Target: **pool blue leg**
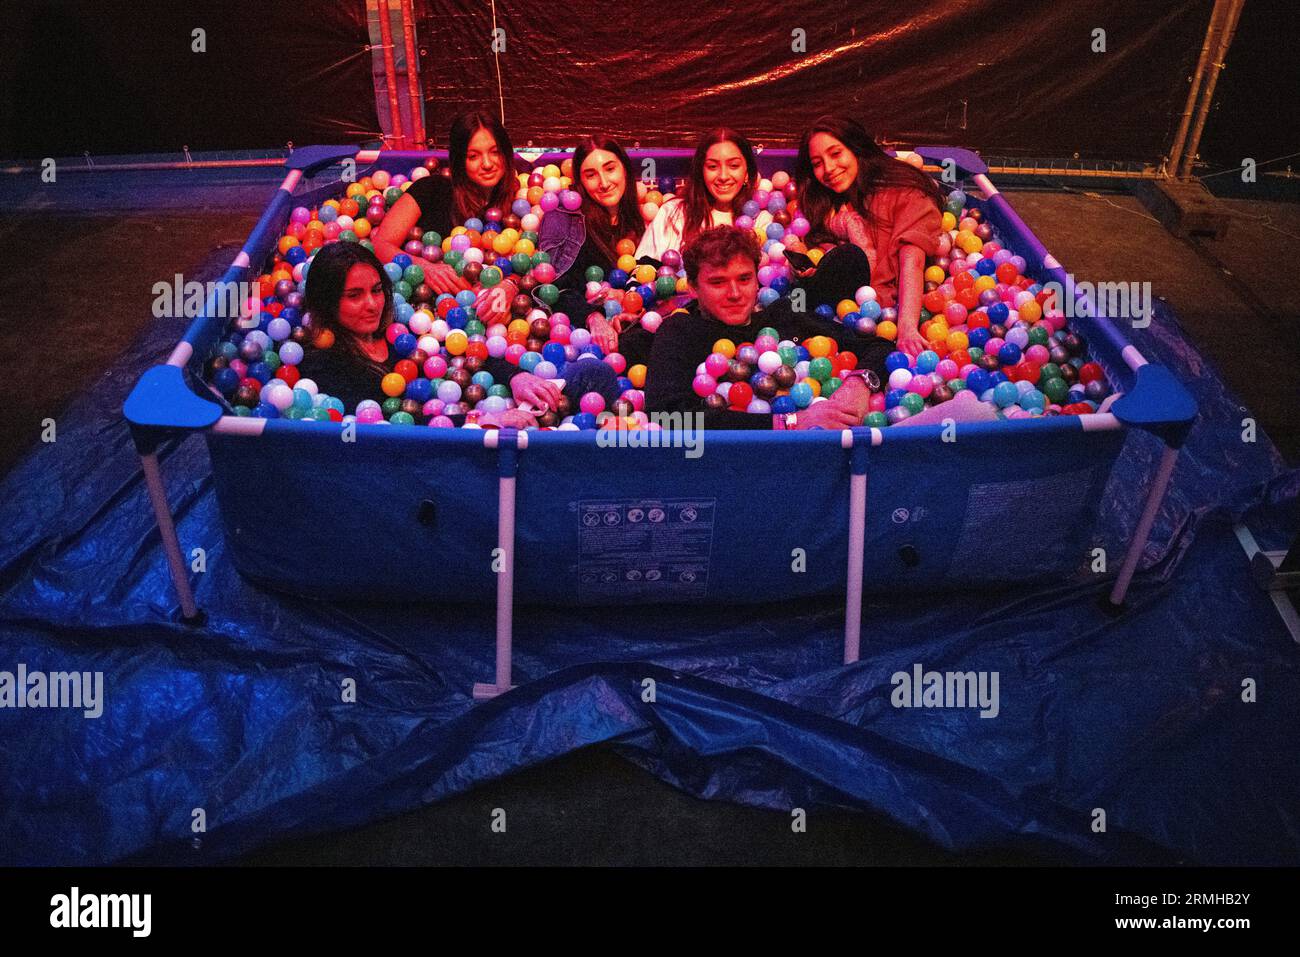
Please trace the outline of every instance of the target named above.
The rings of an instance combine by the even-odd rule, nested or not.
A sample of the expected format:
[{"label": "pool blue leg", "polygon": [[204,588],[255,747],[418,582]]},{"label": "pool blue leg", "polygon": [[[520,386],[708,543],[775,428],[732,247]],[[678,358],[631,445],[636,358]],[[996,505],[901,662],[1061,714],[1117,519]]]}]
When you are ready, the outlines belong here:
[{"label": "pool blue leg", "polygon": [[842,443],[851,450],[851,460],[845,626],[843,664],[848,665],[859,660],[860,646],[866,513],[867,452],[873,441],[872,431],[867,429],[843,431]]},{"label": "pool blue leg", "polygon": [[180,602],[183,621],[188,624],[200,624],[203,620],[196,603],[187,573],[174,523],[169,508],[156,451],[141,452],[141,462],[147,490],[153,507],[172,581]]},{"label": "pool blue leg", "polygon": [[1127,591],[1149,539],[1151,530],[1169,484],[1179,452],[1177,447],[1167,445],[1163,451],[1153,484],[1148,494],[1144,509],[1133,536],[1119,574],[1105,603],[1108,610],[1115,612],[1122,610]]},{"label": "pool blue leg", "polygon": [[491,684],[475,683],[472,696],[478,700],[488,699],[509,691],[512,686],[512,649],[516,487],[519,450],[527,447],[526,434],[511,429],[487,430],[484,435],[485,446],[499,449],[498,544],[501,565],[497,580],[495,681]]}]

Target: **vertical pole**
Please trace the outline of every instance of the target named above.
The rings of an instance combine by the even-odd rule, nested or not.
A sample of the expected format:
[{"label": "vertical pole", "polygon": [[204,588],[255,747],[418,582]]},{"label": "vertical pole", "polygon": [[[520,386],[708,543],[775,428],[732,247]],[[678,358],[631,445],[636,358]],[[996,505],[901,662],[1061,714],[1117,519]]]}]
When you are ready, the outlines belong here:
[{"label": "vertical pole", "polygon": [[[867,469],[867,449],[871,443],[871,431],[864,430],[845,430],[841,433],[843,446],[850,449],[851,461],[845,623],[843,664],[848,665],[860,660],[861,613],[865,540]],[[861,431],[862,435],[855,436],[855,431]]]},{"label": "vertical pole", "polygon": [[480,700],[497,696],[512,688],[513,593],[515,560],[516,485],[519,450],[527,447],[526,435],[511,429],[489,430],[484,436],[485,446],[499,449],[498,528],[498,547],[502,562],[497,578],[495,664],[495,679],[493,684],[475,683],[472,697]]},{"label": "vertical pole", "polygon": [[1164,450],[1142,514],[1133,535],[1124,561],[1109,598],[1110,604],[1114,609],[1123,604],[1129,586],[1141,556],[1146,547],[1155,518],[1171,478],[1179,451],[1177,447],[1166,446]]},{"label": "vertical pole", "polygon": [[1184,109],[1175,138],[1170,150],[1168,164],[1166,171],[1170,177],[1176,176],[1181,160],[1196,102],[1214,43],[1221,28],[1223,20],[1232,0],[1216,0],[1214,6],[1195,71],[1191,81]]},{"label": "vertical pole", "polygon": [[376,0],[378,9],[385,78],[386,90],[390,113],[391,135],[397,148],[406,148],[406,142],[396,86],[397,71],[396,70],[389,7],[389,0]]},{"label": "vertical pole", "polygon": [[1224,61],[1233,38],[1238,20],[1245,0],[1228,0],[1231,4],[1220,40],[1216,46],[1212,59],[1208,65],[1209,71],[1198,112],[1187,146],[1181,161],[1180,178],[1187,179],[1191,174],[1191,170],[1199,148],[1199,144],[1206,122],[1219,75],[1225,65]]},{"label": "vertical pole", "polygon": [[168,504],[156,452],[140,454],[147,489],[154,511],[173,584],[179,598],[184,619],[193,621],[198,616],[197,607],[188,578],[178,538]]},{"label": "vertical pole", "polygon": [[402,25],[403,33],[412,143],[413,149],[422,150],[427,147],[422,114],[415,36],[415,26],[412,0],[401,0]]}]

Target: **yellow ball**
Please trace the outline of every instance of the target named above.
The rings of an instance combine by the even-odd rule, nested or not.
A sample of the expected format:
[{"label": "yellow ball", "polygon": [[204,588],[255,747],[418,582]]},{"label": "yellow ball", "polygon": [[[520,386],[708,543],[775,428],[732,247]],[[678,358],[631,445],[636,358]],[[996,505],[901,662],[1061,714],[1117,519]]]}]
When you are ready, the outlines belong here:
[{"label": "yellow ball", "polygon": [[677,294],[686,294],[689,290],[689,281],[683,277],[678,279],[676,289]]},{"label": "yellow ball", "polygon": [[359,239],[364,239],[368,237],[372,230],[372,225],[368,219],[362,217],[355,220],[352,228],[354,232]]},{"label": "yellow ball", "polygon": [[831,353],[833,343],[831,339],[825,336],[815,336],[803,342],[812,358],[828,357]]},{"label": "yellow ball", "polygon": [[492,249],[499,255],[504,256],[511,253],[515,242],[503,232],[498,234],[492,241]]},{"label": "yellow ball", "polygon": [[814,265],[819,264],[824,255],[824,251],[819,248],[813,248],[808,251],[807,255]]},{"label": "yellow ball", "polygon": [[364,186],[357,182],[349,184],[345,192],[345,196],[349,198],[355,197],[359,195],[364,195],[366,191]]},{"label": "yellow ball", "polygon": [[969,340],[966,332],[956,331],[951,331],[946,338],[946,345],[950,351],[956,351],[968,348],[969,344]]},{"label": "yellow ball", "polygon": [[321,206],[330,206],[336,210],[340,208],[340,201],[333,199],[329,199],[324,202]]},{"label": "yellow ball", "polygon": [[634,388],[640,389],[644,388],[646,378],[647,368],[645,364],[637,364],[632,366],[627,370],[626,375],[631,382]]},{"label": "yellow ball", "polygon": [[541,172],[544,177],[559,177],[561,173],[560,167],[554,164],[547,164]]},{"label": "yellow ball", "polygon": [[734,358],[737,347],[733,341],[729,339],[719,339],[714,343],[712,351],[716,353],[720,353],[728,358]]},{"label": "yellow ball", "polygon": [[822,382],[810,376],[803,381],[810,387],[814,397],[820,396],[822,391]]},{"label": "yellow ball", "polygon": [[445,346],[448,353],[454,356],[462,355],[466,351],[468,343],[468,337],[464,330],[459,329],[455,329],[448,332],[445,342]]},{"label": "yellow ball", "polygon": [[944,212],[942,216],[942,229],[945,231],[950,231],[956,228],[957,224],[957,219],[951,212]]},{"label": "yellow ball", "polygon": [[927,324],[927,329],[923,334],[927,341],[933,344],[945,342],[949,334],[949,330],[945,322],[932,321]]},{"label": "yellow ball", "polygon": [[536,252],[536,246],[532,240],[525,238],[518,238],[515,243],[513,252],[520,253],[531,256]]},{"label": "yellow ball", "polygon": [[405,392],[407,385],[406,379],[399,373],[394,372],[385,375],[381,381],[381,388],[385,395],[392,397],[396,397],[401,395]]},{"label": "yellow ball", "polygon": [[1017,311],[1021,319],[1031,322],[1036,322],[1040,320],[1042,316],[1042,309],[1040,304],[1035,300],[1029,300],[1019,307]]},{"label": "yellow ball", "polygon": [[878,323],[876,330],[876,335],[881,338],[891,341],[895,340],[897,336],[897,325],[892,321],[886,320]]},{"label": "yellow ball", "polygon": [[635,270],[637,264],[635,256],[629,254],[618,257],[616,263],[616,267],[626,273],[630,273]]},{"label": "yellow ball", "polygon": [[996,279],[992,276],[981,276],[975,280],[973,288],[977,294],[996,287]]},{"label": "yellow ball", "polygon": [[932,265],[925,270],[924,275],[925,282],[943,283],[946,277],[945,272],[942,267],[936,265]]},{"label": "yellow ball", "polygon": [[634,277],[639,284],[650,284],[655,281],[657,274],[655,267],[647,264],[637,266],[634,272]]},{"label": "yellow ball", "polygon": [[844,299],[839,302],[836,308],[837,316],[842,319],[846,316],[857,312],[858,307],[855,301],[850,299]]}]

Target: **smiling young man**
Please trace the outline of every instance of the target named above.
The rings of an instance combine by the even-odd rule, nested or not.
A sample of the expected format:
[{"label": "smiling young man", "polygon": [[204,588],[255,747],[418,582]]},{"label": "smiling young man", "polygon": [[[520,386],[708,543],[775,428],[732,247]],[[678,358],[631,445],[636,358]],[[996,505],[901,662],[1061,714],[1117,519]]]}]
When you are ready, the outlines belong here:
[{"label": "smiling young man", "polygon": [[815,336],[827,336],[858,357],[860,371],[879,373],[892,346],[888,341],[863,337],[811,315],[793,313],[788,300],[779,300],[761,312],[755,312],[759,288],[757,272],[761,252],[751,231],[725,226],[704,231],[683,256],[688,280],[697,298],[691,306],[667,316],[656,334],[647,374],[646,407],[653,412],[702,412],[706,428],[753,429],[839,429],[861,425],[868,410],[870,389],[864,374],[850,374],[832,396],[791,415],[756,414],[725,408],[708,408],[692,387],[699,366],[706,359],[719,339],[729,339],[736,343],[752,341],[763,327],[775,327],[780,338],[798,341]]}]

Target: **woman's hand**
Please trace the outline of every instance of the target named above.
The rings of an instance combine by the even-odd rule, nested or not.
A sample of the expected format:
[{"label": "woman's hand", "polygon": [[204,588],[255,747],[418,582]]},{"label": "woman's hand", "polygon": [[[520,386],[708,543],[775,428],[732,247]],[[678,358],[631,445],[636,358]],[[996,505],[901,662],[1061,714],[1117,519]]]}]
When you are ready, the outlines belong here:
[{"label": "woman's hand", "polygon": [[412,257],[413,264],[418,265],[424,270],[426,283],[437,293],[445,293],[454,296],[459,292],[470,288],[469,284],[460,276],[456,272],[454,268],[445,263],[434,263],[422,258]]},{"label": "woman's hand", "polygon": [[854,410],[843,404],[831,400],[816,402],[797,414],[795,428],[801,430],[820,428],[831,430],[853,428],[861,425],[864,415],[855,415]]},{"label": "woman's hand", "polygon": [[860,425],[870,409],[871,390],[861,376],[855,376],[848,379],[834,392],[829,401],[836,404],[857,418],[856,425]]},{"label": "woman's hand", "polygon": [[513,397],[517,403],[550,410],[558,409],[562,391],[554,383],[527,372],[521,372],[511,379],[510,386]]},{"label": "woman's hand", "polygon": [[536,427],[537,423],[534,414],[518,409],[510,409],[499,412],[484,414],[477,423],[481,426],[495,426],[499,428],[506,428],[523,429]]},{"label": "woman's hand", "polygon": [[607,355],[617,351],[618,345],[618,335],[609,321],[601,315],[595,314],[588,317],[588,329],[592,336],[592,341]]},{"label": "woman's hand", "polygon": [[921,335],[914,324],[903,323],[899,325],[896,344],[897,348],[914,359],[919,353],[928,349],[929,345]]},{"label": "woman's hand", "polygon": [[478,295],[475,305],[477,316],[486,326],[502,320],[508,317],[512,302],[517,292],[516,287],[507,281],[503,282],[492,288],[482,290]]}]

